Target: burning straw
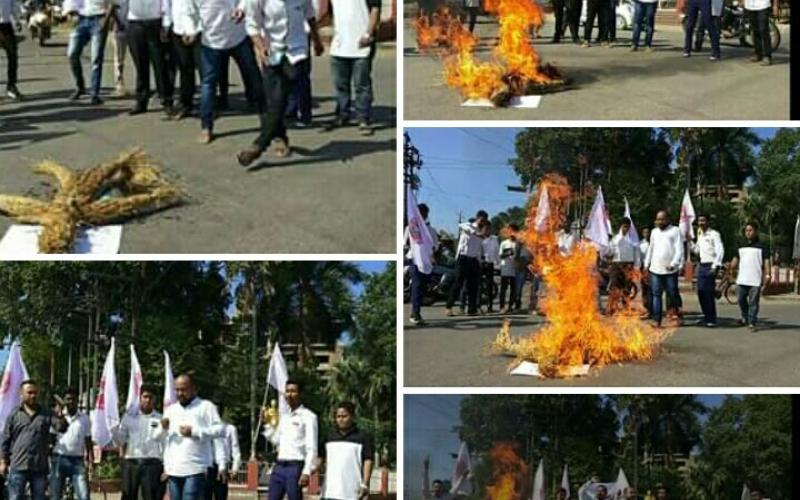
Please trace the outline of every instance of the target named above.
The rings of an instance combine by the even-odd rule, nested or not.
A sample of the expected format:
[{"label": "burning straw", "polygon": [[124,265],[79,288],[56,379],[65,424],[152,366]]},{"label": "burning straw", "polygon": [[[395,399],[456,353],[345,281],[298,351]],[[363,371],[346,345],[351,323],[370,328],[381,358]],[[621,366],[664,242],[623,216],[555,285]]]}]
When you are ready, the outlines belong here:
[{"label": "burning straw", "polygon": [[437,51],[444,61],[444,80],[450,86],[459,90],[466,99],[490,99],[496,106],[505,106],[515,96],[547,93],[566,89],[568,82],[554,66],[541,64],[539,56],[531,44],[530,31],[542,25],[543,14],[540,6],[533,0],[486,0],[484,5],[487,12],[497,17],[500,25],[498,44],[493,51],[494,61],[482,62],[475,59],[474,51],[478,41],[447,8],[441,8],[429,18],[421,15],[415,22],[419,50]]},{"label": "burning straw", "polygon": [[[34,172],[54,178],[58,185],[51,199],[46,201],[20,196],[0,195],[0,214],[8,216],[20,223],[42,225],[43,230],[39,238],[39,250],[43,253],[65,253],[70,251],[78,227],[109,224],[167,208],[181,203],[184,193],[166,180],[148,155],[137,149],[120,155],[118,159],[85,170],[73,171],[53,161],[45,161],[34,167]],[[103,196],[115,189],[121,194],[117,197]]]},{"label": "burning straw", "polygon": [[597,308],[600,278],[597,271],[597,250],[589,241],[580,241],[569,255],[562,255],[558,249],[555,230],[563,226],[572,191],[563,177],[550,174],[540,182],[537,193],[548,192],[550,204],[542,231],[542,216],[537,220],[538,197],[530,206],[525,228],[517,237],[534,255],[533,270],[541,276],[546,292],[541,301],[541,309],[548,322],[537,331],[516,341],[510,337],[510,323],[506,321],[490,347],[494,354],[513,354],[518,362],[531,361],[539,364],[539,372],[548,377],[564,377],[580,366],[587,364],[598,367],[617,362],[652,359],[670,331],[657,329],[640,319],[641,309],[631,302],[620,301],[611,316],[603,316]]}]

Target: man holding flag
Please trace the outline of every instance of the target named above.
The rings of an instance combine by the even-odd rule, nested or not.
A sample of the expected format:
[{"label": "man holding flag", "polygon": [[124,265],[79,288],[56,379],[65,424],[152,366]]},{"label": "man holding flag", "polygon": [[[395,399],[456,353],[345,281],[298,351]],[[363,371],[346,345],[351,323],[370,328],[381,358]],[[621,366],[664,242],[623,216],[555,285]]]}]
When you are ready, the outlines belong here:
[{"label": "man holding flag", "polygon": [[[32,500],[45,500],[46,496],[51,428],[63,433],[67,428],[67,423],[63,417],[61,405],[56,404],[52,413],[38,404],[38,385],[33,380],[25,380],[19,385],[22,404],[7,416],[0,439],[0,476],[7,476],[9,500],[21,500],[26,497]],[[30,494],[25,493],[28,486],[30,487]]]},{"label": "man holding flag", "polygon": [[434,261],[434,252],[438,245],[438,239],[435,232],[428,222],[429,208],[424,204],[417,205],[415,197],[409,186],[407,202],[407,215],[408,225],[405,230],[404,245],[408,245],[408,251],[405,258],[409,260],[409,271],[411,278],[411,300],[412,308],[410,323],[415,325],[423,323],[420,312],[427,279],[433,269]]},{"label": "man holding flag", "polygon": [[76,389],[70,388],[65,391],[64,401],[66,406],[64,416],[68,427],[62,432],[58,432],[52,458],[52,472],[50,480],[50,496],[55,499],[60,499],[62,495],[65,477],[69,477],[73,486],[77,500],[89,500],[87,473],[91,473],[93,461],[92,444],[90,433],[91,428],[88,415],[78,410],[78,393]]}]

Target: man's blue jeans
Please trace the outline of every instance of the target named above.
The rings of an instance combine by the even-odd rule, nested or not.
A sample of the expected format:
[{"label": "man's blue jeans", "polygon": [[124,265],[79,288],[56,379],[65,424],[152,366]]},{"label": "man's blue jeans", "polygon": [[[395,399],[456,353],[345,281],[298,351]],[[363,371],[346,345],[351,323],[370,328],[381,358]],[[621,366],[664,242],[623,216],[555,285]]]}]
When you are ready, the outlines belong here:
[{"label": "man's blue jeans", "polygon": [[26,485],[30,484],[30,500],[46,500],[47,478],[48,476],[47,471],[19,471],[11,470],[8,474],[8,494],[9,500],[21,500],[28,497],[26,493]]},{"label": "man's blue jeans", "polygon": [[65,478],[70,477],[77,500],[89,500],[89,495],[86,472],[82,457],[78,456],[69,456],[55,454],[52,458],[52,471],[50,481],[50,494],[51,498],[60,499],[62,496]]},{"label": "man's blue jeans", "polygon": [[373,98],[373,92],[371,75],[372,67],[372,54],[365,57],[357,58],[331,57],[331,65],[337,98],[337,115],[341,118],[348,119],[350,115],[351,101],[351,83],[355,93],[355,114],[359,122],[370,123],[371,109]]},{"label": "man's blue jeans", "polygon": [[270,477],[268,496],[269,500],[282,500],[285,494],[289,500],[300,500],[303,498],[302,489],[298,484],[302,473],[303,461],[291,461],[283,462],[279,461],[273,468]]},{"label": "man's blue jeans", "polygon": [[671,304],[677,304],[679,300],[678,295],[678,286],[677,273],[663,275],[659,274],[651,273],[651,286],[653,298],[652,303],[653,306],[652,315],[657,324],[661,324],[663,312],[662,309],[662,295],[665,289]]},{"label": "man's blue jeans", "polygon": [[749,325],[755,325],[757,320],[759,309],[761,287],[755,286],[737,285],[738,295],[738,301],[742,319]]},{"label": "man's blue jeans", "polygon": [[429,275],[423,274],[413,262],[409,266],[409,270],[411,281],[411,293],[412,315],[416,317],[420,315],[423,297]]},{"label": "man's blue jeans", "polygon": [[657,6],[657,2],[647,3],[639,1],[634,1],[634,15],[632,39],[632,45],[638,49],[642,23],[646,23],[645,30],[646,34],[645,39],[645,46],[651,48],[654,30],[655,17]]},{"label": "man's blue jeans", "polygon": [[80,16],[77,24],[70,35],[68,45],[67,54],[69,58],[71,69],[77,89],[85,90],[85,83],[80,59],[85,46],[91,41],[91,94],[94,98],[99,95],[102,79],[102,69],[107,32],[103,28],[103,16],[94,16],[90,17]]},{"label": "man's blue jeans", "polygon": [[169,496],[171,500],[202,500],[205,498],[206,478],[206,473],[195,474],[195,475],[179,477],[175,476],[170,476],[168,480]]},{"label": "man's blue jeans", "polygon": [[202,45],[200,51],[200,59],[202,80],[200,110],[201,126],[203,130],[212,130],[213,126],[216,92],[223,64],[223,58],[230,55],[236,63],[245,82],[245,88],[254,89],[257,109],[259,113],[263,113],[265,99],[263,91],[261,77],[252,47],[246,39],[236,46],[228,49],[215,49]]}]

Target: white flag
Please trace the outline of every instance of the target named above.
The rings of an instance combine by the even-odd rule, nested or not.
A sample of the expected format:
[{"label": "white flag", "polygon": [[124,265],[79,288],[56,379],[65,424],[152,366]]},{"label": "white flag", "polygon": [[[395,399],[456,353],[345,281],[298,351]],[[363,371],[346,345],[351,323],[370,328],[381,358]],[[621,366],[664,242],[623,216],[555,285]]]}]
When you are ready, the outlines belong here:
[{"label": "white flag", "polygon": [[638,232],[632,219],[628,202],[627,198],[625,198],[625,208],[624,217],[631,221],[631,225],[627,235],[627,239],[634,245],[638,245],[640,240],[639,237]]},{"label": "white flag", "polygon": [[608,248],[609,244],[609,236],[611,228],[605,205],[602,188],[598,188],[597,194],[589,216],[585,233],[586,237],[593,242],[601,251]]},{"label": "white flag", "polygon": [[682,202],[680,211],[679,226],[680,232],[684,241],[690,237],[694,238],[694,233],[693,224],[696,217],[696,214],[690,198],[689,190],[687,188]]},{"label": "white flag", "polygon": [[21,403],[20,384],[29,378],[28,373],[21,355],[21,349],[18,342],[14,341],[11,346],[0,385],[0,430],[5,429],[5,422],[8,416],[15,408],[19,407]]},{"label": "white flag", "polygon": [[167,351],[163,351],[165,362],[165,379],[163,403],[164,412],[172,404],[178,401],[175,389],[173,372],[171,367],[171,363],[169,355]]},{"label": "white flag", "polygon": [[609,488],[609,497],[619,496],[625,493],[625,492],[630,486],[628,482],[627,478],[622,468],[619,468],[618,476],[614,485],[613,492]]},{"label": "white flag", "polygon": [[741,500],[750,500],[751,498],[751,494],[749,489],[746,483],[743,483],[743,488],[741,496]]},{"label": "white flag", "polygon": [[407,218],[410,244],[413,261],[420,273],[428,275],[433,271],[433,240],[431,236],[426,223],[419,211],[418,204],[410,186],[407,188]]},{"label": "white flag", "polygon": [[546,500],[545,493],[544,483],[543,462],[543,458],[539,463],[534,479],[533,492],[532,496],[532,500]]},{"label": "white flag", "polygon": [[549,196],[546,187],[540,184],[542,190],[537,208],[536,216],[534,222],[534,227],[537,232],[545,232],[547,229],[548,221],[550,217],[550,213]]},{"label": "white flag", "polygon": [[455,464],[451,480],[452,486],[450,492],[451,495],[471,495],[473,491],[472,484],[470,479],[472,470],[471,461],[467,445],[466,443],[462,442]]},{"label": "white flag", "polygon": [[288,414],[291,410],[285,397],[285,388],[288,377],[288,371],[278,343],[276,342],[270,361],[268,370],[267,383],[277,390],[279,394],[279,411],[281,416]]},{"label": "white flag", "polygon": [[127,414],[133,416],[138,415],[139,411],[139,402],[143,380],[142,372],[140,366],[133,344],[130,344],[130,376],[127,397],[125,406]]},{"label": "white flag", "polygon": [[795,260],[800,260],[800,215],[798,215],[795,227],[794,234],[793,254],[792,258]]},{"label": "white flag", "polygon": [[115,344],[112,337],[111,346],[106,358],[99,386],[99,390],[91,416],[91,433],[93,441],[102,448],[108,445],[112,439],[111,430],[118,426],[120,421],[119,414],[119,402],[114,364]]},{"label": "white flag", "polygon": [[570,488],[568,476],[568,468],[566,463],[564,467],[561,484],[561,488],[566,491],[566,495],[565,499],[568,500],[571,494],[570,492]]}]

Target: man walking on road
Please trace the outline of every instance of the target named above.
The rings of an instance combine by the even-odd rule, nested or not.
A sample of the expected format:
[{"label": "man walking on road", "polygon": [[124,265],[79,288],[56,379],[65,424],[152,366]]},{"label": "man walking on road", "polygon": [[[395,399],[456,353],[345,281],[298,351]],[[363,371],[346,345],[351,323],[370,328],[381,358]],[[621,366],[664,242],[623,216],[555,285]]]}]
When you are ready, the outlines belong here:
[{"label": "man walking on road", "polygon": [[700,260],[697,278],[697,293],[702,312],[704,317],[697,321],[697,325],[704,325],[708,327],[715,327],[717,322],[715,290],[716,292],[715,276],[722,264],[724,253],[724,247],[719,232],[709,227],[707,215],[699,215],[697,219],[698,223],[698,233],[697,240],[690,242],[690,250],[699,256]]},{"label": "man walking on road", "polygon": [[746,242],[738,250],[738,255],[734,257],[731,263],[732,270],[739,269],[736,281],[738,292],[738,300],[741,314],[740,325],[747,325],[750,331],[756,331],[756,324],[758,315],[761,292],[771,280],[771,263],[769,246],[760,242],[758,234],[758,226],[754,221],[745,225],[744,234]]}]

